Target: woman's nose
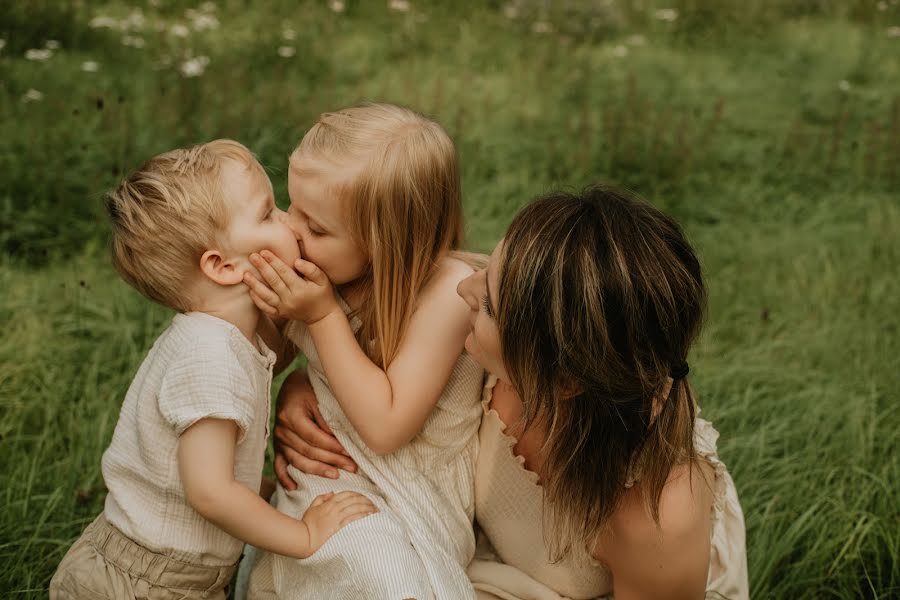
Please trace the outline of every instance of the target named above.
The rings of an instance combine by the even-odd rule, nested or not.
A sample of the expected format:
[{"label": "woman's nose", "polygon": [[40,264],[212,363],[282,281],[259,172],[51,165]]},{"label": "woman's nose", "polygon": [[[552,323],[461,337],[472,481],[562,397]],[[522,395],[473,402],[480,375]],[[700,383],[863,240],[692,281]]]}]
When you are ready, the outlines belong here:
[{"label": "woman's nose", "polygon": [[457,294],[469,305],[472,310],[476,310],[478,308],[477,304],[477,300],[472,290],[474,282],[473,281],[477,274],[473,274],[460,281],[457,287]]}]

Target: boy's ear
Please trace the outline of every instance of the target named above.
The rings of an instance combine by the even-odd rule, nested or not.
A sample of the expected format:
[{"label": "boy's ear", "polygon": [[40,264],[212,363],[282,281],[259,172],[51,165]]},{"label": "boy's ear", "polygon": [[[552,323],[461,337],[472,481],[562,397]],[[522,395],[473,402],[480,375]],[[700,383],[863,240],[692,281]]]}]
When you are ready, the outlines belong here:
[{"label": "boy's ear", "polygon": [[218,250],[208,250],[201,256],[200,263],[200,268],[204,275],[217,284],[225,286],[241,283],[243,278],[243,272],[235,262],[231,260],[226,260]]}]

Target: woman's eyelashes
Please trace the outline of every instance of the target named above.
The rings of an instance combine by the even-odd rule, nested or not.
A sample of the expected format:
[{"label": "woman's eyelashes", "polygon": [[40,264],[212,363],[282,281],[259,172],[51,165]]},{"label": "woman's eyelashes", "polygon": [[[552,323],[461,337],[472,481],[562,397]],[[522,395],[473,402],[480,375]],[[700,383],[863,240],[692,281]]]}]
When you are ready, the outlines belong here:
[{"label": "woman's eyelashes", "polygon": [[482,307],[484,311],[492,319],[493,315],[490,304],[490,300],[487,294],[484,294],[482,301]]}]

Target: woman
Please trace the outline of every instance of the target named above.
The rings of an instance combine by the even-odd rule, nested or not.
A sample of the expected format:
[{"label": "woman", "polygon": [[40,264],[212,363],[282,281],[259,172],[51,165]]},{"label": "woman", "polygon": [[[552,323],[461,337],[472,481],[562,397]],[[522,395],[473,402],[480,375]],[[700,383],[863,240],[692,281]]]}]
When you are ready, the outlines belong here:
[{"label": "woman", "polygon": [[[617,598],[748,598],[743,519],[732,480],[714,450],[718,433],[699,417],[688,376],[687,354],[701,327],[706,294],[697,258],[675,222],[643,200],[621,190],[594,186],[578,196],[560,193],[540,198],[519,212],[485,268],[465,280],[457,290],[473,310],[466,348],[491,374],[485,389],[476,482],[476,519],[484,536],[468,574],[483,598],[594,598],[612,593]],[[353,466],[318,416],[313,396],[300,378],[287,382],[282,391],[276,432],[283,454],[276,458],[276,470],[284,486],[293,486],[284,469],[286,459],[303,471],[320,474]]]}]

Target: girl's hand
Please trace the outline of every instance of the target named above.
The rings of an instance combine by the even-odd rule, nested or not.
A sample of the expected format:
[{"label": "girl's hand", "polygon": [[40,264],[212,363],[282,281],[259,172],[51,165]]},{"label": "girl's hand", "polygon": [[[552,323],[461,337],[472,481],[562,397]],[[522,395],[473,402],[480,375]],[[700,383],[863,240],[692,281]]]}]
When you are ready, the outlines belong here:
[{"label": "girl's hand", "polygon": [[340,309],[335,298],[332,286],[327,276],[313,263],[298,258],[294,264],[296,272],[268,250],[263,250],[260,254],[250,254],[250,261],[257,269],[264,282],[249,272],[244,274],[243,281],[250,289],[251,298],[258,308],[271,318],[284,318],[303,321],[308,324],[315,323],[334,311]]},{"label": "girl's hand", "polygon": [[314,391],[304,371],[299,368],[286,378],[279,393],[276,409],[275,440],[275,474],[285,490],[292,491],[298,487],[286,471],[288,463],[305,473],[336,479],[339,475],[338,468],[353,472],[357,470],[355,462],[349,457],[320,414]]}]

